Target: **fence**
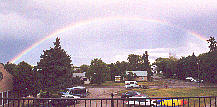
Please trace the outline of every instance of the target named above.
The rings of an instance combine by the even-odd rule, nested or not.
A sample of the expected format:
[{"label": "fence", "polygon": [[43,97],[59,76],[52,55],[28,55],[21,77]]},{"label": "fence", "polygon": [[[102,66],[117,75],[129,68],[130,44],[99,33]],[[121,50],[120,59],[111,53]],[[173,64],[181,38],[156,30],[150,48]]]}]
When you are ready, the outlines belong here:
[{"label": "fence", "polygon": [[2,107],[58,107],[68,107],[66,106],[75,107],[120,107],[143,106],[162,107],[217,107],[216,103],[216,98],[217,96],[213,96],[209,97],[177,97],[157,98],[82,98],[78,99],[68,98],[0,98],[2,102]]},{"label": "fence", "polygon": [[0,92],[0,100],[1,98],[0,102],[0,106],[2,106],[4,104],[10,103],[8,101],[10,100],[3,100],[3,98],[12,98],[10,97],[14,96],[12,92],[13,91],[3,91],[5,92]]}]

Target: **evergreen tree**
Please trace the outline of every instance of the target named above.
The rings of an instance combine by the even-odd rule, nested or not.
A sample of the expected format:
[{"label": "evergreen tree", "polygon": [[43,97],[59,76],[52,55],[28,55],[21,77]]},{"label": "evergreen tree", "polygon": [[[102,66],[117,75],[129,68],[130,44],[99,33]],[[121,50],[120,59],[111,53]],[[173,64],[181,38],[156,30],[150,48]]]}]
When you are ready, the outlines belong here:
[{"label": "evergreen tree", "polygon": [[54,43],[54,48],[50,48],[49,50],[42,51],[45,53],[40,56],[40,61],[37,66],[38,68],[38,72],[42,75],[40,80],[43,85],[42,89],[45,90],[52,90],[64,88],[72,85],[72,79],[71,70],[72,68],[70,62],[71,64],[71,60],[70,57],[66,52],[65,50],[61,48],[60,41],[59,37],[58,39],[57,37],[56,40]]},{"label": "evergreen tree", "polygon": [[209,44],[210,42],[209,49],[210,47],[210,52],[216,51],[217,49],[217,42],[216,42],[214,37],[209,37],[211,38],[207,40],[208,42]]},{"label": "evergreen tree", "polygon": [[151,72],[151,68],[150,63],[148,57],[148,53],[146,50],[144,55],[143,53],[142,60],[143,60],[142,69],[140,70],[145,71],[147,71],[148,75],[148,80],[151,81],[151,76],[154,74]]}]

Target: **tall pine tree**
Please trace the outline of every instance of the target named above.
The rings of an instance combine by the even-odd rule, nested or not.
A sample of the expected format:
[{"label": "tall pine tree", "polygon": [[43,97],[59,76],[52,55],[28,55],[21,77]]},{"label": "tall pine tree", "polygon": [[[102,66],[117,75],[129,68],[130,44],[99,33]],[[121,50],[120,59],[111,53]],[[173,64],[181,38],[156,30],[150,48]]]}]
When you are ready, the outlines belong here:
[{"label": "tall pine tree", "polygon": [[59,37],[58,39],[57,37],[56,40],[54,43],[54,48],[50,48],[49,50],[42,51],[45,53],[40,56],[40,61],[37,66],[38,68],[38,72],[42,74],[41,78],[40,79],[43,86],[42,87],[43,90],[52,90],[59,89],[71,86],[72,85],[71,74],[71,61],[70,57],[66,52],[65,50],[61,48],[60,41]]}]

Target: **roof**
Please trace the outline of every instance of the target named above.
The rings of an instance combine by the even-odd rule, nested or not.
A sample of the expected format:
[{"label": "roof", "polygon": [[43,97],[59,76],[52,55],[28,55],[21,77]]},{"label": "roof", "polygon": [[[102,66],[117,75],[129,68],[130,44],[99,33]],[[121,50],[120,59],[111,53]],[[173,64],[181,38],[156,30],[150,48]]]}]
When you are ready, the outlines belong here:
[{"label": "roof", "polygon": [[85,87],[81,86],[76,86],[78,87],[67,88],[65,88],[69,90],[76,89],[87,89]]},{"label": "roof", "polygon": [[117,77],[122,77],[120,76],[114,76]]},{"label": "roof", "polygon": [[75,76],[81,77],[85,77],[85,73],[87,72],[82,72],[84,73],[73,73],[73,77],[77,77]]},{"label": "roof", "polygon": [[134,73],[138,76],[140,77],[145,76],[147,76],[147,71],[126,71],[126,75],[127,74],[130,72]]}]

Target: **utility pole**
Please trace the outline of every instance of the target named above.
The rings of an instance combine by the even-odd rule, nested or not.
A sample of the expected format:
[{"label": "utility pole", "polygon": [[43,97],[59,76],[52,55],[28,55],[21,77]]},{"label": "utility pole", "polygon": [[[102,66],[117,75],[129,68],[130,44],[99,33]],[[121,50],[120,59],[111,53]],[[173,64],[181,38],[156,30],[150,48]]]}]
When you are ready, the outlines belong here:
[{"label": "utility pole", "polygon": [[201,79],[200,81],[200,76],[199,63],[199,59],[197,63],[198,69],[198,85],[200,88],[200,83]]}]

